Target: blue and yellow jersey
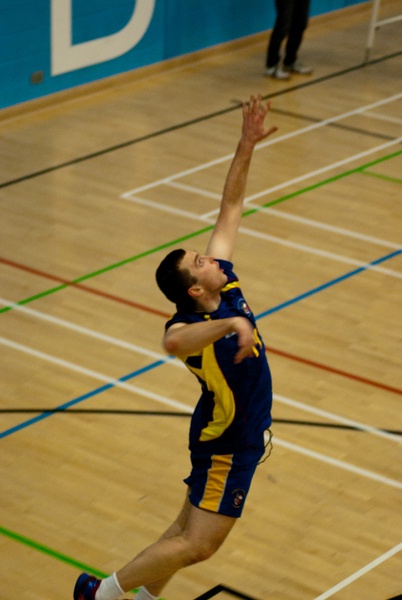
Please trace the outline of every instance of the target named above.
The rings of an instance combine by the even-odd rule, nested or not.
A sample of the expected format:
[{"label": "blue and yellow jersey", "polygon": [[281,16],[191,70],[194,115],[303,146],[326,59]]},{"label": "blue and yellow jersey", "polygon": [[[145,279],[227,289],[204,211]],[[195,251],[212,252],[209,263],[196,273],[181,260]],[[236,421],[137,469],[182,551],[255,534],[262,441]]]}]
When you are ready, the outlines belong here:
[{"label": "blue and yellow jersey", "polygon": [[227,261],[219,260],[219,264],[228,278],[227,283],[221,292],[221,302],[217,310],[210,313],[178,312],[166,323],[166,329],[177,322],[192,323],[199,322],[209,319],[221,319],[236,316],[246,317],[253,325],[255,338],[254,357],[245,359],[239,364],[234,364],[234,358],[238,350],[237,334],[229,334],[206,347],[198,353],[187,357],[184,362],[188,368],[197,378],[201,384],[202,394],[193,414],[190,430],[190,449],[209,453],[224,454],[255,447],[261,444],[263,433],[271,424],[272,385],[270,372],[265,352],[265,346],[256,326],[255,319],[244,298],[237,277],[232,270],[233,264]]}]

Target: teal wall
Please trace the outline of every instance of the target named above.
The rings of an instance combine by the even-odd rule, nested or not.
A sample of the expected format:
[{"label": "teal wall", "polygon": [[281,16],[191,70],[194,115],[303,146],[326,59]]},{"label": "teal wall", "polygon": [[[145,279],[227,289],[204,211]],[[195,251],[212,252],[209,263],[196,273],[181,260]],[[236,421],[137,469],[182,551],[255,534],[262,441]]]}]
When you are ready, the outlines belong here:
[{"label": "teal wall", "polygon": [[[183,0],[0,0],[0,109],[97,80],[263,31],[272,28],[275,17],[274,0]],[[311,17],[356,4],[363,0],[312,0]]]}]

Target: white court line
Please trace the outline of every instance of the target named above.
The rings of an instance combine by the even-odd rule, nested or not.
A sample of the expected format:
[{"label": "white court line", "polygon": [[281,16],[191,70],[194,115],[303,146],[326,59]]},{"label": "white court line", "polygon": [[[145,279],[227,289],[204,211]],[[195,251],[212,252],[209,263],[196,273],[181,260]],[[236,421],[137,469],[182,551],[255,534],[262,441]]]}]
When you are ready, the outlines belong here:
[{"label": "white court line", "polygon": [[[246,205],[251,201],[266,195],[277,191],[296,183],[299,183],[315,176],[320,175],[341,166],[348,164],[353,161],[358,160],[376,152],[384,150],[392,146],[402,143],[402,137],[400,137],[370,149],[346,158],[306,174],[284,182],[281,184],[254,194],[250,196],[246,199]],[[208,218],[218,213],[219,209],[214,210],[201,216],[204,218]]]},{"label": "white court line", "polygon": [[[268,214],[272,214],[283,219],[292,221],[340,235],[395,249],[399,249],[400,245],[392,242],[350,230],[333,226],[322,222],[302,217],[289,213],[290,214],[268,207],[262,207],[258,205],[254,205],[249,202],[249,198],[245,198],[245,205],[249,208]],[[203,189],[174,182],[167,182],[167,186],[178,188],[199,195],[203,195],[215,200],[220,201],[222,197],[221,195],[203,190]],[[160,210],[166,210],[166,205],[152,201],[149,205]],[[218,211],[213,211],[199,216],[200,219],[206,220]],[[137,201],[141,204],[146,205],[147,201],[134,196],[129,200]],[[178,215],[181,213],[185,216],[189,216],[193,214],[179,209],[172,209],[172,212],[179,210]],[[271,189],[267,189],[264,193],[268,194],[271,193]],[[291,185],[292,181],[288,181],[286,185]],[[306,177],[311,176],[308,173]]]},{"label": "white court line", "polygon": [[339,591],[341,590],[381,564],[402,550],[402,542],[373,561],[327,591],[314,599],[315,600],[325,600],[329,598]]},{"label": "white court line", "polygon": [[169,181],[164,185],[171,187],[183,190],[192,193],[210,198],[216,200],[220,201],[222,197],[222,194],[218,194],[213,192],[210,192],[194,186],[192,186],[175,181]]},{"label": "white court line", "polygon": [[7,300],[0,297],[0,303],[11,307],[17,311],[48,322],[71,330],[83,335],[91,337],[111,345],[117,346],[126,350],[140,354],[156,360],[163,360],[181,368],[186,369],[183,363],[179,359],[167,356],[168,355],[148,350],[142,347],[99,332],[47,314]]},{"label": "white court line", "polygon": [[402,125],[402,119],[398,119],[398,118],[369,111],[365,112],[365,116],[373,117],[374,118],[388,122],[394,123]]},{"label": "white court line", "polygon": [[[256,146],[256,150],[284,141],[330,124],[357,114],[359,114],[382,105],[395,101],[402,98],[402,93],[397,94],[371,104],[360,107],[351,111],[340,114],[317,123],[312,124],[284,135],[271,138],[267,141],[261,143]],[[131,190],[124,193],[119,197],[128,199],[131,194],[136,194],[146,190],[151,189],[160,185],[200,171],[233,159],[234,153],[225,156],[183,171],[170,176]]]},{"label": "white court line", "polygon": [[[313,248],[308,246],[266,234],[242,227],[240,227],[239,232],[247,234],[247,235],[268,241],[306,253],[315,255],[335,261],[360,267],[366,267],[368,270],[373,271],[400,279],[402,279],[402,273],[374,265],[367,266],[367,263],[354,259],[346,257],[320,249]],[[398,250],[401,246],[397,246]]]},{"label": "white court line", "polygon": [[[389,248],[398,249],[402,246],[398,244],[349,230],[337,227],[314,220],[302,217],[289,213],[285,213],[272,208],[264,208],[262,211],[279,217],[283,219],[292,221],[333,233],[337,234]],[[258,208],[250,204],[249,203],[249,208]]]},{"label": "white court line", "polygon": [[[141,347],[101,333],[56,317],[45,314],[27,307],[15,304],[0,298],[0,303],[10,306],[21,312],[38,319],[44,320],[53,324],[99,340],[108,344],[114,345],[133,352],[158,360],[171,364],[176,367],[186,369],[182,361],[167,355],[154,352]],[[336,414],[316,408],[301,402],[293,400],[278,394],[274,394],[274,401],[282,403],[297,408],[306,412],[320,416],[332,421],[345,424],[379,437],[402,443],[402,437],[362,423],[348,419]]]},{"label": "white court line", "polygon": [[[359,267],[366,267],[367,263],[354,259],[346,257],[333,253],[294,242],[268,234],[260,232],[244,227],[240,227],[239,232],[244,234],[306,253],[315,255],[339,262]],[[179,209],[153,201],[149,201],[138,197],[128,199],[142,205],[151,207],[168,213],[198,221],[206,222],[213,224],[215,221],[190,212]],[[402,273],[389,269],[375,265],[371,265],[368,269],[386,275],[400,279],[402,279]],[[390,247],[398,249],[401,247],[397,245],[389,244]],[[383,245],[387,244],[385,241]]]},{"label": "white court line", "polygon": [[190,212],[157,202],[141,198],[137,196],[127,199],[131,202],[138,204],[164,212],[169,213],[174,215],[191,219],[199,221],[202,220],[205,222],[210,222],[195,213]]},{"label": "white court line", "polygon": [[400,443],[402,443],[402,437],[379,429],[347,418],[342,417],[329,412],[291,399],[278,394],[274,394],[274,399],[276,402],[280,402],[284,404],[327,419],[331,421],[338,422],[355,428],[362,431]]},{"label": "white court line", "polygon": [[[192,415],[193,409],[182,403],[152,392],[143,389],[137,386],[130,384],[111,378],[106,375],[87,369],[75,364],[15,342],[2,337],[0,337],[0,343],[8,347],[54,364],[66,369],[71,370],[86,376],[121,388],[129,392],[149,398],[167,406],[175,408]],[[277,438],[275,438],[275,443],[278,445],[295,452],[344,470],[378,482],[391,487],[402,489],[402,483],[396,480],[389,478],[368,470],[360,468],[349,463],[332,458],[320,453],[306,449],[302,447]]]},{"label": "white court line", "polygon": [[402,482],[382,476],[366,469],[361,468],[346,462],[330,457],[318,452],[310,450],[296,444],[280,439],[279,440],[275,435],[274,440],[275,445],[281,446],[287,449],[328,464],[361,476],[384,484],[402,490]]},{"label": "white court line", "polygon": [[190,409],[184,404],[160,395],[110,377],[101,373],[82,367],[74,363],[56,357],[4,338],[0,336],[0,344],[42,360],[46,361],[61,367],[78,373],[85,376],[123,389],[129,392],[137,394],[175,408],[179,410],[190,412]]}]

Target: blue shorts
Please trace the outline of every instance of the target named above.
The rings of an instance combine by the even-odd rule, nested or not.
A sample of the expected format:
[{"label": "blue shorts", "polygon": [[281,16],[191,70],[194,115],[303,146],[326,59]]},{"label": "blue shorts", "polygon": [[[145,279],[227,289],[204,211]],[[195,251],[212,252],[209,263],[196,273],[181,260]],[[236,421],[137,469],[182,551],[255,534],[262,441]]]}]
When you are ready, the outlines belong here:
[{"label": "blue shorts", "polygon": [[183,481],[191,488],[189,498],[190,502],[196,507],[232,517],[240,518],[255,470],[265,452],[265,447],[256,449],[249,449],[245,451],[232,454],[215,454],[210,456],[195,452],[191,453],[192,468],[191,475]]}]

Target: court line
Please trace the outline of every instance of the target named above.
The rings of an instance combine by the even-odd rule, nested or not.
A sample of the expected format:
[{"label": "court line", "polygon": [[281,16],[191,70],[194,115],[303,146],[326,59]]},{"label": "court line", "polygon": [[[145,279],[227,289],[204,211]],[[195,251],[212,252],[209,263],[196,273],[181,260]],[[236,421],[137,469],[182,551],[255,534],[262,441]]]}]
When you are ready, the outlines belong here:
[{"label": "court line", "polygon": [[[180,410],[192,415],[193,409],[180,402],[149,391],[134,385],[125,383],[126,381],[154,368],[161,366],[164,362],[160,361],[117,379],[112,380],[106,375],[87,369],[75,364],[44,353],[0,337],[0,343],[11,348],[47,361],[62,367],[99,380],[107,383],[94,391],[99,394],[114,387],[119,387],[128,391],[148,398],[160,403]],[[328,456],[305,448],[275,437],[276,444],[319,461],[392,487],[402,490],[402,482],[386,477],[374,472]],[[4,438],[33,424],[43,420],[57,413],[51,413],[45,412],[18,425],[0,433],[0,439]],[[93,391],[59,406],[57,410],[66,409],[96,395]],[[396,438],[400,441],[398,437],[384,432],[384,434],[392,439]]]},{"label": "court line", "polygon": [[385,174],[367,171],[363,171],[363,173],[362,174],[373,177],[376,177],[385,181],[393,183],[402,184],[402,179],[397,179],[397,178],[385,175]]},{"label": "court line", "polygon": [[387,115],[386,115],[379,113],[374,113],[370,111],[366,113],[366,117],[367,116],[374,118],[378,120],[382,120],[390,123],[402,125],[402,119],[398,119],[398,118]]},{"label": "court line", "polygon": [[[166,360],[166,355],[147,350],[130,342],[126,342],[110,336],[53,316],[25,307],[21,306],[0,297],[0,303],[13,306],[18,311],[49,322],[59,326],[65,327],[77,332],[106,342],[141,354],[159,360]],[[402,395],[402,389],[387,385],[387,384],[373,380],[327,365],[312,360],[266,345],[266,351],[303,364],[343,377],[393,393]],[[185,369],[186,368],[180,360],[172,358],[171,364]],[[160,312],[159,314],[166,319],[170,318],[171,313],[164,313]]]},{"label": "court line", "polygon": [[[124,349],[159,361],[159,363],[154,363],[154,367],[162,361],[185,370],[186,368],[183,362],[174,357],[163,354],[150,351],[141,346],[136,345],[101,333],[59,318],[24,307],[17,307],[17,310],[34,318],[43,320],[51,323],[57,326],[72,330],[80,334],[95,338],[101,341]],[[363,431],[402,443],[402,438],[389,432],[363,424],[353,420],[345,418],[339,415],[322,410],[301,402],[287,398],[275,393],[275,400],[294,407],[309,413],[324,417],[332,421],[345,424],[353,428]],[[1,303],[8,302],[0,298]],[[105,376],[106,380],[110,381],[111,378]]]},{"label": "court line", "polygon": [[[239,233],[270,242],[282,246],[338,262],[361,267],[367,264],[362,261],[337,254],[295,242],[266,233],[247,228],[240,226]],[[136,197],[130,200],[149,208],[158,209],[165,212],[194,220],[207,220],[207,218],[193,213],[158,203],[154,201],[150,201]],[[374,266],[373,265],[372,270],[391,277],[402,279],[402,272],[395,271]],[[399,249],[400,245],[389,242],[382,241],[379,245]],[[267,209],[256,208],[256,212],[267,212]],[[372,243],[376,243],[375,238],[364,240]],[[359,234],[349,236],[357,238]],[[209,221],[214,224],[215,220]],[[328,226],[328,230],[332,229]]]},{"label": "court line", "polygon": [[[125,298],[120,296],[116,296],[107,292],[72,282],[60,277],[26,265],[1,257],[0,258],[0,263],[29,273],[41,277],[66,284],[66,287],[70,286],[82,291],[90,293],[101,297],[105,299],[110,300],[138,309],[160,316],[165,317],[166,313],[153,308]],[[13,303],[13,308],[17,308],[18,304]]]},{"label": "court line", "polygon": [[304,403],[291,399],[279,394],[274,394],[275,401],[321,417],[323,417],[331,421],[340,423],[361,431],[375,435],[390,440],[402,443],[402,437],[385,431],[378,428],[367,425],[351,419],[346,418],[341,416],[316,407],[307,405]]},{"label": "court line", "polygon": [[[246,197],[245,203],[250,208],[254,208],[260,211],[264,214],[273,215],[283,219],[288,220],[348,237],[391,248],[397,248],[400,246],[392,242],[343,228],[334,226],[315,220],[306,218],[290,213],[285,213],[272,208],[262,208],[258,205],[252,205]],[[174,214],[198,218],[204,220],[208,219],[210,213],[200,215],[172,207],[171,211],[165,205],[158,202],[146,200],[136,197],[135,199],[139,204],[148,205],[162,211],[166,210]],[[175,181],[167,183],[166,186],[177,188],[198,195],[202,195],[218,201],[221,201],[221,194],[210,192],[197,187],[179,183]],[[362,170],[360,174],[376,176],[388,181],[402,183],[402,180],[398,180],[394,178]],[[267,195],[271,193],[270,189],[266,190]],[[293,181],[288,181],[290,186]]]},{"label": "court line", "polygon": [[[84,570],[86,570],[92,573],[97,574],[100,576],[104,576],[103,574],[89,567],[84,566]],[[351,68],[353,69],[348,69],[341,72],[339,73],[341,74],[346,73],[357,68],[360,68],[366,65],[359,65],[356,67]],[[82,568],[82,563],[80,563],[69,561],[72,565],[73,564],[80,567],[78,568]],[[374,61],[370,61],[369,65],[370,64],[373,64],[384,59],[378,59]],[[398,56],[398,52],[394,55]],[[59,554],[59,558],[63,556]],[[315,81],[311,83],[316,83],[316,81]],[[292,91],[295,88],[291,88]],[[336,75],[332,75],[331,77],[335,76]],[[4,533],[4,530],[1,532]],[[321,80],[317,80],[318,82]],[[33,544],[32,547],[34,547]],[[56,555],[56,553],[53,554]],[[325,78],[320,78],[323,79]]]},{"label": "court line", "polygon": [[[81,571],[91,574],[98,578],[104,578],[108,577],[109,573],[106,573],[62,553],[34,540],[2,526],[0,524],[0,534],[14,541],[22,544],[34,550],[51,557],[73,567],[77,568]],[[138,588],[131,591],[134,592],[138,592]]]},{"label": "court line", "polygon": [[[169,358],[164,354],[148,350],[143,347],[102,333],[57,317],[33,309],[18,305],[1,297],[0,303],[5,305],[12,306],[19,312],[50,323],[96,339],[115,346],[158,360],[165,360],[168,358],[168,362],[172,362],[176,366],[186,369],[183,363],[179,359],[172,357]],[[169,318],[171,315],[163,313],[164,318]]]},{"label": "court line", "polygon": [[[354,115],[359,114],[376,107],[384,105],[402,98],[402,92],[376,102],[340,114],[285,134],[269,138],[266,142],[261,142],[255,147],[255,151],[287,140],[323,127],[327,125],[349,117]],[[185,170],[168,177],[163,178],[154,182],[133,189],[123,193],[120,197],[127,199],[132,194],[142,193],[144,191],[158,186],[164,183],[190,175],[233,159],[234,153],[215,159],[194,167]],[[392,145],[399,141],[389,141],[383,146]],[[399,142],[402,140],[400,137]]]},{"label": "court line", "polygon": [[299,445],[287,441],[281,438],[278,439],[275,435],[274,440],[274,444],[297,453],[322,462],[357,475],[370,479],[397,489],[402,489],[402,482],[383,476],[371,471],[356,466],[341,460],[335,459],[319,452],[313,451]]},{"label": "court line", "polygon": [[[111,383],[110,377],[95,372],[73,364],[67,361],[53,357],[39,351],[34,351],[22,345],[0,337],[0,343],[10,347],[24,352],[33,354],[38,357],[46,359],[65,368],[73,369],[86,376],[98,378],[107,383],[106,387],[100,388],[102,392],[115,386],[120,386],[129,391],[134,391],[147,397],[158,400],[161,396],[124,383],[126,381],[132,377],[166,363],[163,359],[159,360],[154,364],[134,372],[119,379],[114,380],[115,384]],[[256,320],[263,318],[267,315],[282,309],[309,296],[366,270],[370,267],[371,262],[364,268],[358,269],[344,275],[288,301],[261,313],[256,316]],[[0,434],[0,438],[5,437],[10,434],[31,424],[49,416],[49,414],[41,415],[9,430]],[[397,254],[402,253],[402,250],[397,253],[393,253],[379,259],[374,262],[379,262],[390,259]],[[172,406],[176,408],[181,408],[180,404],[170,401]],[[71,406],[78,401],[76,400],[61,406],[64,407]],[[85,394],[85,399],[89,397],[89,394]],[[97,389],[96,393],[100,393]]]},{"label": "court line", "polygon": [[[297,177],[292,180],[288,180],[271,188],[250,195],[246,200],[246,204],[265,195],[275,192],[294,184],[302,182],[315,176],[323,174],[336,168],[344,166],[352,162],[389,148],[402,143],[402,136],[393,140],[341,160],[303,175]],[[274,202],[276,204],[297,196],[308,191],[312,191],[322,186],[339,180],[347,176],[354,174],[359,174],[364,170],[400,155],[402,150],[399,150],[370,162],[338,174],[334,176],[297,191]],[[272,205],[272,203],[267,203],[253,208],[253,212],[257,212]],[[212,216],[218,213],[219,209],[216,209],[202,216],[205,218]],[[253,214],[250,210],[244,214]]]},{"label": "court line", "polygon": [[381,564],[402,550],[402,543],[399,543],[394,547],[353,574],[322,594],[315,598],[314,600],[325,600],[329,598],[341,590]]},{"label": "court line", "polygon": [[[71,285],[75,285],[89,279],[148,256],[159,251],[164,250],[172,246],[183,242],[210,231],[214,228],[212,224],[197,231],[187,234],[176,239],[138,254],[102,268],[94,272],[84,275],[69,282],[39,293],[14,303],[18,305],[24,305],[52,294],[65,289]],[[402,153],[402,150],[400,151],[379,159],[371,163],[328,179],[298,191],[294,193],[267,203],[262,206],[261,209],[274,205],[300,195],[305,192],[316,188],[358,171],[360,169],[389,159]],[[255,213],[258,209],[251,209],[243,213],[242,218]],[[0,314],[10,311],[13,307],[7,306],[0,309]]]},{"label": "court line", "polygon": [[[364,268],[357,269],[305,293],[297,297],[270,309],[256,316],[257,320],[286,307],[307,297],[366,270],[369,269],[372,263],[370,263]],[[163,359],[155,363],[121,378],[115,381],[115,385],[121,386],[128,390],[132,390],[133,386],[127,386],[124,382],[140,373],[144,372],[166,363]],[[96,393],[102,392],[113,387],[110,378],[102,375],[102,380],[106,381],[106,385],[91,393],[86,394],[78,399],[73,400],[62,406],[64,408],[90,397]],[[42,414],[8,430],[0,434],[0,439],[49,416],[49,414]],[[48,356],[51,361],[61,366],[69,368],[72,363],[58,359],[35,350],[36,356]],[[0,338],[0,343],[18,350],[27,351],[26,347],[11,341],[4,338]],[[93,371],[77,366],[80,373],[90,377],[99,376]],[[398,254],[402,253],[402,251],[392,253],[374,261],[376,263],[388,260]],[[157,399],[158,395],[146,391],[147,397]],[[173,400],[171,406],[179,407]],[[143,390],[136,388],[137,393],[142,393]]]},{"label": "court line", "polygon": [[[102,149],[86,155],[81,156],[35,172],[24,175],[15,179],[0,183],[0,189],[40,176],[45,175],[64,168],[113,152],[168,133],[182,129],[189,126],[203,122],[221,115],[227,114],[241,108],[241,104],[236,100],[236,104],[220,110],[180,123],[171,126],[161,130],[155,131],[140,137],[123,142],[107,148]],[[402,52],[395,52],[390,54],[371,60],[366,63],[359,63],[351,67],[344,69],[291,86],[263,96],[264,100],[288,94],[292,92],[324,82],[337,77],[345,75],[394,58],[399,56]]]},{"label": "court line", "polygon": [[0,534],[14,541],[21,543],[26,546],[63,562],[71,566],[76,567],[81,570],[102,578],[107,577],[108,574],[93,568],[62,553],[22,535],[0,525]]},{"label": "court line", "polygon": [[331,366],[322,364],[315,361],[285,352],[285,351],[267,346],[267,351],[301,363],[310,366],[322,369],[327,372],[349,378],[360,383],[371,385],[380,389],[401,395],[402,391],[401,389],[389,386],[383,383],[377,382],[364,377],[341,370]]},{"label": "court line", "polygon": [[[400,247],[400,244],[395,244],[392,242],[350,230],[334,226],[318,221],[289,213],[285,213],[272,208],[262,210],[263,213],[271,214],[280,218],[298,223],[347,237],[385,247],[392,248],[396,248]],[[361,174],[367,174],[364,170]],[[250,207],[255,208],[250,205]]]},{"label": "court line", "polygon": [[[345,236],[375,244],[382,246],[398,249],[399,245],[392,242],[350,230],[330,225],[323,222],[276,210],[272,208],[262,208],[258,205],[252,205],[246,197],[245,203],[249,208],[253,208],[269,215],[272,214],[280,218]],[[200,188],[173,181],[166,184],[168,186],[183,190],[198,195],[202,195],[220,202],[222,195],[207,191]],[[198,218],[204,220],[208,219],[211,213],[207,213],[200,215],[186,211],[172,208],[171,212],[175,214]],[[151,206],[161,210],[166,210],[166,205],[153,201],[146,200],[136,197],[135,199],[138,203]],[[375,176],[379,177],[387,181],[402,183],[402,180],[375,173],[362,169],[360,174]],[[267,195],[273,191],[269,188],[265,190]],[[289,180],[288,185],[292,184],[294,180]],[[311,174],[307,174],[306,177],[312,176]]]},{"label": "court line", "polygon": [[280,304],[259,314],[256,318],[257,319],[263,318],[268,315],[278,311],[297,302],[326,289],[336,284],[346,280],[358,274],[371,269],[372,265],[385,261],[402,254],[402,249],[391,253],[364,266],[354,270],[317,287],[294,298]]},{"label": "court line", "polygon": [[[32,296],[19,301],[14,304],[19,305],[24,305],[52,294],[65,289],[70,286],[75,286],[85,280],[101,275],[114,269],[148,256],[161,250],[164,250],[176,244],[178,244],[191,238],[211,230],[213,226],[209,226],[197,231],[180,237],[175,240],[171,241],[115,263],[107,266],[96,271],[82,276],[71,281],[36,294]],[[13,309],[11,306],[0,308],[0,314],[5,313]]]}]

